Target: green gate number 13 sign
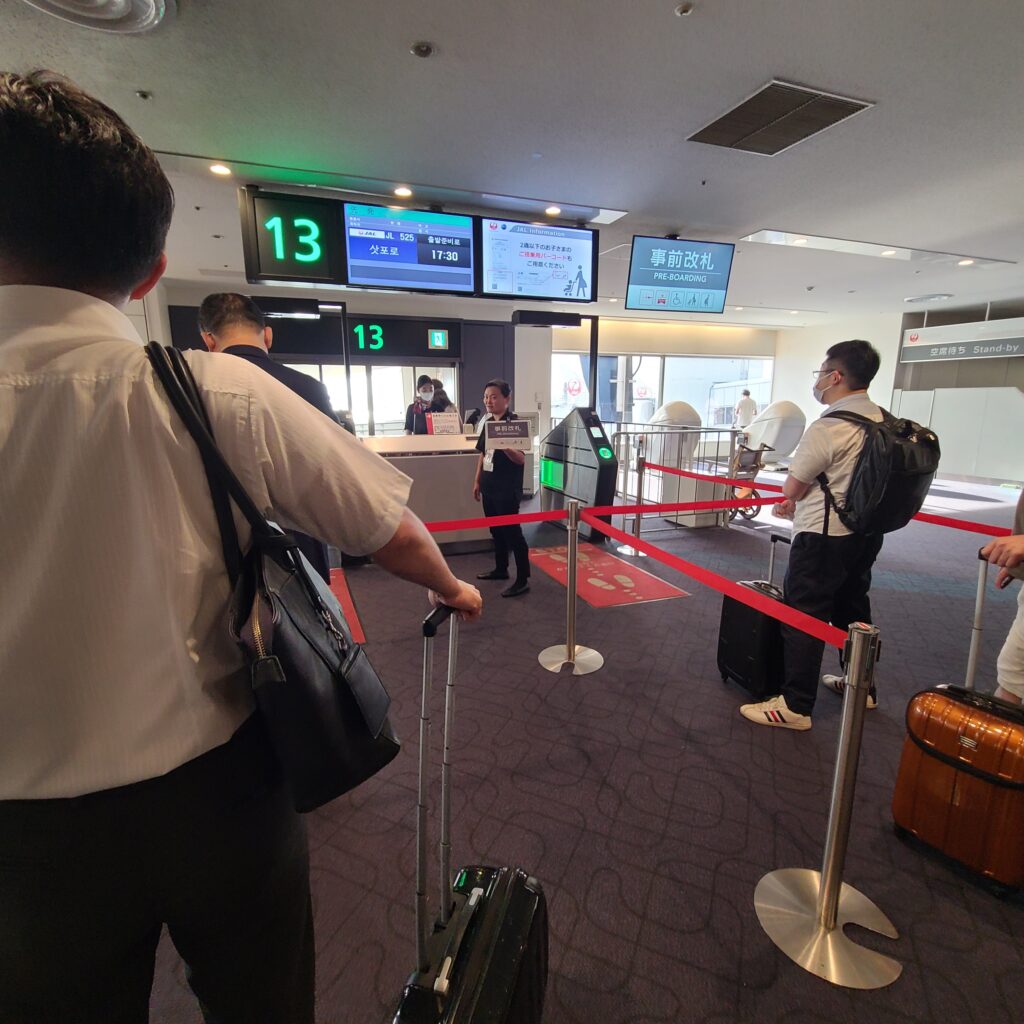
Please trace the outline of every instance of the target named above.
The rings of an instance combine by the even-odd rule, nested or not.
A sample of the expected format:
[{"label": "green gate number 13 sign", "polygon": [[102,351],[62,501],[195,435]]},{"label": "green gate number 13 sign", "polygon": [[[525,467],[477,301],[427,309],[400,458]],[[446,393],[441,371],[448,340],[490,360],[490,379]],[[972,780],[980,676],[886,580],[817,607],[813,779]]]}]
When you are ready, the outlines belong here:
[{"label": "green gate number 13 sign", "polygon": [[285,219],[278,215],[267,220],[262,226],[272,234],[275,259],[282,261],[292,258],[301,263],[316,263],[322,258],[322,248],[319,240],[321,233],[319,223],[306,217],[292,217],[290,222],[296,233],[294,244],[290,252],[286,254],[285,231]]}]

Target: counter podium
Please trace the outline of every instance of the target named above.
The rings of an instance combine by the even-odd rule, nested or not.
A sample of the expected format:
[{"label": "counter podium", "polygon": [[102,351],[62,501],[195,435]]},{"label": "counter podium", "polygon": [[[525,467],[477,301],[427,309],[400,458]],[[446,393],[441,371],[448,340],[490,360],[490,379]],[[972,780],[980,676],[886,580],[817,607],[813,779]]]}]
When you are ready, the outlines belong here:
[{"label": "counter podium", "polygon": [[[482,504],[474,500],[472,492],[479,455],[475,449],[477,438],[460,435],[400,435],[362,437],[362,443],[388,461],[413,480],[408,507],[425,522],[467,519],[483,517]],[[490,532],[485,528],[437,533],[435,539],[444,551],[451,553],[488,550],[491,545]]]}]

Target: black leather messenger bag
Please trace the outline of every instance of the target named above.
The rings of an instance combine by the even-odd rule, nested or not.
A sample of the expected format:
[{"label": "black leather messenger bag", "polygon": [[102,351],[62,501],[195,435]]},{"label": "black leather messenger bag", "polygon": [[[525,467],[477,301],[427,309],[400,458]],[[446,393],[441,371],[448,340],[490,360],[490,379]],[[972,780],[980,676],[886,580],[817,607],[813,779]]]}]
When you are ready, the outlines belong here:
[{"label": "black leather messenger bag", "polygon": [[[374,775],[395,757],[401,747],[388,719],[390,697],[359,644],[354,642],[337,599],[297,549],[293,536],[274,525],[257,508],[219,451],[190,368],[177,349],[166,349],[154,342],[146,346],[147,354],[168,397],[197,444],[202,457],[218,521],[232,593],[229,611],[229,628],[250,663],[253,695],[299,812],[310,811],[344,793]],[[250,551],[242,554],[231,510],[232,500],[253,529]]]}]

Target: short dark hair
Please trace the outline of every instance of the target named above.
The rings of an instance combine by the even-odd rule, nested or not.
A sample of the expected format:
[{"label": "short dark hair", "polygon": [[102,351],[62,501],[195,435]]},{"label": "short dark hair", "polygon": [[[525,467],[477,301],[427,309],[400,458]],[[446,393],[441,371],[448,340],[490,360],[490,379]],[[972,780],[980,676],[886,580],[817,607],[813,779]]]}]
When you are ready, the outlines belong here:
[{"label": "short dark hair", "polygon": [[511,393],[511,386],[505,381],[501,379],[492,379],[485,384],[484,391],[491,387],[497,388],[499,390],[503,397],[508,398]]},{"label": "short dark hair", "polygon": [[432,378],[428,374],[423,374],[418,377],[416,385],[417,391],[426,384],[433,384]]},{"label": "short dark hair", "polygon": [[249,296],[237,293],[214,293],[206,297],[199,308],[198,323],[199,331],[216,335],[231,327],[240,325],[260,329],[266,327],[266,320],[263,312]]},{"label": "short dark hair", "polygon": [[127,294],[144,281],[163,251],[174,205],[173,190],[155,155],[114,111],[59,75],[44,70],[24,75],[0,72],[0,247],[0,261],[7,275],[22,282],[58,286],[110,296]]},{"label": "short dark hair", "polygon": [[742,396],[750,397],[750,391],[746,389],[742,390]]},{"label": "short dark hair", "polygon": [[855,390],[866,389],[877,373],[880,365],[880,356],[871,344],[864,340],[855,339],[841,342],[829,348],[826,353],[826,361],[844,374],[848,387]]}]

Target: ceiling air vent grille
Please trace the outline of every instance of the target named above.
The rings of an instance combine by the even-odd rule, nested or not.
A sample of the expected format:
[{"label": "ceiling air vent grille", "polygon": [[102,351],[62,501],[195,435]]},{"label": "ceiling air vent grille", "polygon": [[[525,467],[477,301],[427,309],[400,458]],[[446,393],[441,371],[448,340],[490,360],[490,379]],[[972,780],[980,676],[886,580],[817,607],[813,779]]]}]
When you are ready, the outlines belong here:
[{"label": "ceiling air vent grille", "polygon": [[806,87],[778,81],[773,81],[757,93],[689,138],[693,141],[765,155],[775,155],[875,104],[833,95]]}]

